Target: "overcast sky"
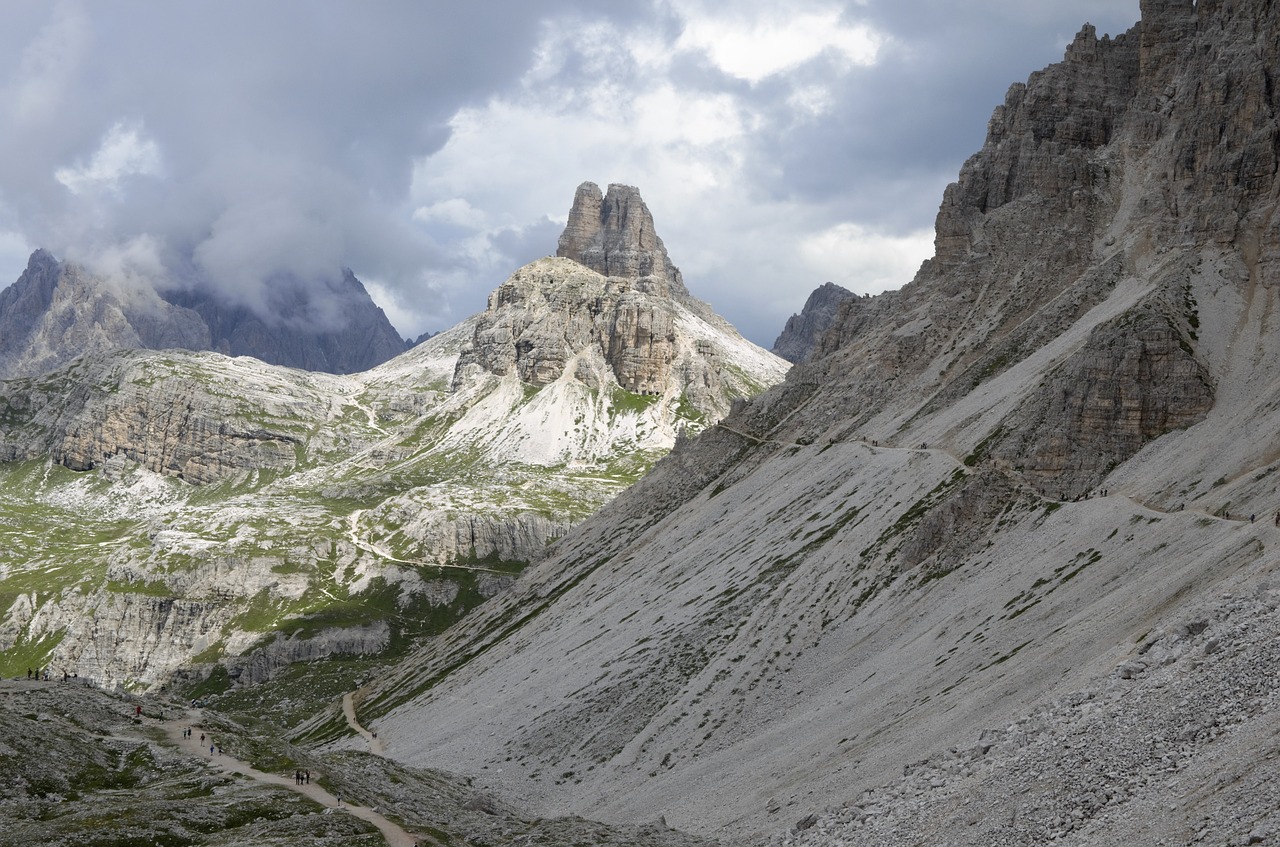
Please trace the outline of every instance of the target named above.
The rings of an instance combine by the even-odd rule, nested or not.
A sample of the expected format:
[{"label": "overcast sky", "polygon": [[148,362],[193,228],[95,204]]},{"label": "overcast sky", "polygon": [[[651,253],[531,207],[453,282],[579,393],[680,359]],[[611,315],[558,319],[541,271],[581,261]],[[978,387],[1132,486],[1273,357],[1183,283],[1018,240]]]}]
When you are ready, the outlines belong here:
[{"label": "overcast sky", "polygon": [[766,348],[813,288],[829,280],[866,294],[902,286],[932,252],[932,224],[944,187],[982,142],[988,118],[1010,84],[1055,61],[1085,21],[1114,36],[1138,19],[1138,0],[631,0],[625,3],[582,0],[271,0],[104,0],[52,3],[0,0],[0,285],[16,280],[36,246],[127,280],[158,282],[193,273],[214,280],[241,303],[257,303],[265,280],[284,271],[324,280],[350,266],[405,336],[442,329],[484,308],[488,293],[524,262],[553,253],[578,183],[637,185],[689,289]]}]

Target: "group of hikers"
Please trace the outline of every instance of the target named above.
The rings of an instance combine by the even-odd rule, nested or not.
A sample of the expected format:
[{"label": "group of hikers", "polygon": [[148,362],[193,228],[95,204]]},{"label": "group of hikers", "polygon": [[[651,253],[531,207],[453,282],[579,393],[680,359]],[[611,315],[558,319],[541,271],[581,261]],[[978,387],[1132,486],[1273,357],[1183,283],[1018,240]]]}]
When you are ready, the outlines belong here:
[{"label": "group of hikers", "polygon": [[[50,676],[48,668],[43,669],[37,668],[33,670],[32,668],[27,668],[27,680],[37,680],[50,681]],[[78,673],[70,673],[64,670],[62,673],[62,681],[66,682],[71,679],[78,678]]]},{"label": "group of hikers", "polygon": [[295,771],[295,784],[302,785],[310,783],[310,774],[309,770],[297,769]]}]

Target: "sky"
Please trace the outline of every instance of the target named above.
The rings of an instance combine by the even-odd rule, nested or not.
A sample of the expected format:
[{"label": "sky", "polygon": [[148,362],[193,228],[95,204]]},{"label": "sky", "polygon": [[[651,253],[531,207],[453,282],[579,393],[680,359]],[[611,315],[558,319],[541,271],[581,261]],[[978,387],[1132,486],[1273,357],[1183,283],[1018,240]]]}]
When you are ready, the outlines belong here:
[{"label": "sky", "polygon": [[1055,61],[1085,21],[1115,36],[1138,21],[1138,0],[630,0],[624,3],[581,0],[204,0],[114,0],[47,2],[0,0],[0,286],[18,279],[32,250],[42,247],[122,283],[163,287],[208,279],[234,303],[262,309],[268,287],[285,274],[326,284],[350,267],[406,338],[446,328],[484,308],[488,294],[519,266],[554,252],[578,183],[636,185],[686,286],[765,348],[813,289],[830,280],[861,294],[900,288],[932,254],[933,223],[943,190],[982,143],[988,120],[1010,84]]}]

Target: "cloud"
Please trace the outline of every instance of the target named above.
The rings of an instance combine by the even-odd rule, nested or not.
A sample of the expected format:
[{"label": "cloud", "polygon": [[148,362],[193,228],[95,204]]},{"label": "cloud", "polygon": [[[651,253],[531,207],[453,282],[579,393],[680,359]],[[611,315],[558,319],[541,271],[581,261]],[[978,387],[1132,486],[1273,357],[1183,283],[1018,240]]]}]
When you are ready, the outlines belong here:
[{"label": "cloud", "polygon": [[103,190],[114,193],[119,191],[121,179],[136,174],[154,176],[160,173],[160,150],[157,144],[145,136],[140,125],[129,125],[118,121],[106,132],[98,148],[87,163],[79,163],[75,166],[58,168],[53,177],[75,195],[94,190]]},{"label": "cloud", "polygon": [[[86,51],[91,42],[90,23],[83,9],[78,4],[63,2],[53,7],[53,14],[21,52],[19,66],[4,91],[11,119],[20,125],[56,119],[78,75]],[[6,15],[14,10],[6,8]]]},{"label": "cloud", "polygon": [[[0,32],[0,229],[16,244],[46,247],[65,259],[133,254],[147,243],[163,285],[180,286],[200,277],[217,284],[233,302],[270,312],[279,279],[289,277],[325,296],[344,266],[356,271],[406,335],[436,330],[483,307],[488,292],[524,261],[551,253],[579,181],[637,184],[686,283],[758,342],[768,344],[813,288],[829,279],[857,288],[902,284],[924,239],[945,186],[982,142],[987,120],[1009,84],[1056,60],[1085,19],[1116,33],[1137,20],[1137,0],[973,0],[900,0],[896,2],[648,0],[618,5],[572,0],[509,0],[449,6],[405,0],[366,4],[238,0],[192,5],[145,0],[49,5],[0,0],[7,24]],[[25,263],[0,264],[0,281],[16,278]]]},{"label": "cloud", "polygon": [[933,256],[933,230],[925,230],[903,236],[887,235],[853,223],[841,223],[801,239],[798,252],[805,265],[817,277],[834,282],[857,293],[877,293],[886,289],[899,287],[914,276],[922,263]]},{"label": "cloud", "polygon": [[675,48],[703,52],[717,68],[732,76],[754,83],[793,69],[828,51],[848,65],[874,65],[886,36],[865,24],[845,24],[839,5],[831,4],[810,9],[776,8],[762,10],[748,17],[740,13],[718,14],[686,8],[679,13],[686,23]]}]

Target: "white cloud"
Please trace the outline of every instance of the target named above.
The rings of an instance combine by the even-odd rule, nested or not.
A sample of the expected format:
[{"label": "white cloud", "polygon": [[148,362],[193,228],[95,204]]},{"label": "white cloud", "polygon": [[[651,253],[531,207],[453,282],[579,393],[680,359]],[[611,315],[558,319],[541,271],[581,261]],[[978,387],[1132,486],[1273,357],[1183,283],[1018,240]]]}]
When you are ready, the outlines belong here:
[{"label": "white cloud", "polygon": [[799,255],[806,266],[818,279],[834,282],[858,293],[877,293],[883,290],[899,288],[911,280],[923,262],[934,255],[933,231],[921,231],[905,236],[894,236],[874,232],[854,223],[841,223],[804,238],[799,244]]},{"label": "white cloud", "polygon": [[848,67],[873,65],[887,38],[867,25],[842,23],[839,7],[828,7],[798,13],[791,10],[774,10],[747,18],[730,14],[702,15],[686,11],[685,28],[676,45],[680,49],[702,52],[721,71],[753,84],[793,69],[827,52],[837,56]]},{"label": "white cloud", "polygon": [[78,195],[96,189],[116,191],[122,178],[133,175],[159,175],[161,168],[160,148],[154,141],[144,136],[141,126],[117,122],[105,133],[97,150],[87,163],[79,163],[75,166],[59,168],[54,172],[55,179],[73,193]]},{"label": "white cloud", "polygon": [[417,208],[412,215],[414,220],[423,223],[441,223],[471,229],[481,229],[485,226],[487,218],[484,212],[475,208],[465,199],[455,197]]},{"label": "white cloud", "polygon": [[109,283],[115,285],[119,291],[151,291],[166,275],[164,264],[160,257],[162,246],[158,240],[146,233],[121,244],[112,244],[94,253],[77,257],[97,275]]}]

